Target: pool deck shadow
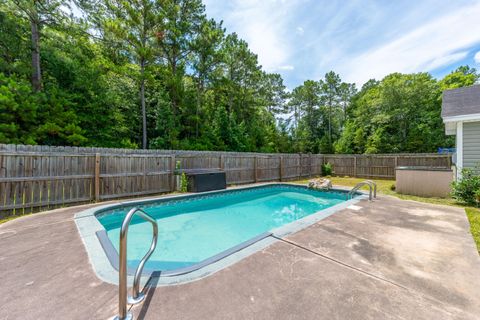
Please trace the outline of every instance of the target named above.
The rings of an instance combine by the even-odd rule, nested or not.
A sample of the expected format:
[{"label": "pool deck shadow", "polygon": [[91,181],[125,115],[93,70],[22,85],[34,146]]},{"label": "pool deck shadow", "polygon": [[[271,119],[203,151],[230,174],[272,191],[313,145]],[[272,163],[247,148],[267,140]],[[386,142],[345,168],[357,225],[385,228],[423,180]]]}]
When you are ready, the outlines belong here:
[{"label": "pool deck shadow", "polygon": [[[463,209],[401,200],[393,197],[381,196],[373,202],[363,200],[357,204],[360,208],[342,210],[303,230],[280,239],[273,244],[233,265],[200,280],[180,285],[156,287],[154,277],[145,289],[148,293],[145,302],[130,309],[137,319],[375,319],[478,319],[480,312],[480,260],[469,231],[469,225]],[[0,226],[0,319],[110,319],[117,311],[118,287],[101,281],[95,276],[73,219],[74,214],[89,206],[83,206],[56,210],[10,221]]]}]

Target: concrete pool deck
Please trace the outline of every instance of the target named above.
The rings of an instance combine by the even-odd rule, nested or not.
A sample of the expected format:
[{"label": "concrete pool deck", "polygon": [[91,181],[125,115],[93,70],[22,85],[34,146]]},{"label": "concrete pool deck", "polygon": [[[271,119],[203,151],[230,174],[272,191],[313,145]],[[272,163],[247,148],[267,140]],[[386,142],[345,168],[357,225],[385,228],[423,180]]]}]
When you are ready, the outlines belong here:
[{"label": "concrete pool deck", "polygon": [[[287,237],[229,267],[198,281],[174,286],[147,288],[148,294],[144,303],[132,309],[136,319],[419,319],[477,319],[480,312],[480,260],[470,233],[467,219],[463,209],[401,200],[393,197],[382,196],[372,203],[362,199],[356,207],[344,209],[309,227]],[[92,205],[55,210],[14,220],[0,225],[0,319],[110,319],[117,311],[118,287],[101,281],[95,276],[73,219],[76,213]]]}]

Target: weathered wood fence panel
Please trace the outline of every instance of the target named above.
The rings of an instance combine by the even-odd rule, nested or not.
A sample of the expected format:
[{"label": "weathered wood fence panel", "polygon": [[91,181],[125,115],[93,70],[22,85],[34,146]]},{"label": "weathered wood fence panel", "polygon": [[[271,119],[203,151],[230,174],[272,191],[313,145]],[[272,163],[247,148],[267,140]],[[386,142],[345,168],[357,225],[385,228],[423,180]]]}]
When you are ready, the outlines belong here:
[{"label": "weathered wood fence panel", "polygon": [[65,154],[55,154],[51,153],[39,154],[0,153],[0,210],[15,210],[20,209],[23,214],[27,210],[31,211],[35,207],[39,206],[48,208],[66,204],[88,201],[92,199],[93,192],[94,174],[93,170],[95,157],[91,155]]},{"label": "weathered wood fence panel", "polygon": [[300,156],[298,155],[287,155],[283,157],[283,169],[284,175],[283,173],[282,178],[285,180],[289,180],[297,178],[300,176],[299,167],[300,169]]},{"label": "weathered wood fence panel", "polygon": [[429,167],[442,168],[450,168],[452,164],[450,155],[434,154],[395,154],[385,155],[381,154],[379,155],[324,155],[324,163],[330,163],[333,167],[333,174],[339,176],[393,179],[395,178],[395,167],[400,166]]},{"label": "weathered wood fence panel", "polygon": [[225,162],[224,169],[226,173],[226,178],[227,184],[236,184],[251,183],[255,182],[255,174],[254,170],[255,162],[255,157],[251,156],[232,155],[232,156],[225,157]]},{"label": "weathered wood fence panel", "polygon": [[167,192],[175,190],[174,173],[177,161],[182,170],[199,169],[225,170],[228,185],[273,181],[286,181],[320,175],[322,165],[328,162],[333,165],[333,175],[373,178],[395,178],[395,166],[451,167],[451,159],[450,155],[422,154],[375,155],[330,155],[308,154],[274,154],[163,150],[141,150],[36,146],[6,145],[0,144],[0,216],[10,213],[19,214],[71,204]]},{"label": "weathered wood fence panel", "polygon": [[171,170],[174,159],[172,156],[164,155],[154,156],[156,155],[106,155],[100,157],[100,192],[99,199],[108,199],[141,195],[146,195],[171,191],[170,180]]},{"label": "weathered wood fence panel", "polygon": [[355,176],[354,171],[354,162],[355,158],[351,156],[324,155],[324,163],[328,163],[332,164],[333,168],[333,172],[335,175],[344,176]]}]

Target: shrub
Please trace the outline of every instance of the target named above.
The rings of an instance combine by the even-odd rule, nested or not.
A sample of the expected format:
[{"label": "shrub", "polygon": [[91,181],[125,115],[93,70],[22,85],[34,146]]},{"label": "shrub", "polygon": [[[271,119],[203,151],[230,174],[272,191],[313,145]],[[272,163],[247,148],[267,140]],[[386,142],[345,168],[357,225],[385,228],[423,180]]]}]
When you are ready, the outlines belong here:
[{"label": "shrub", "polygon": [[186,175],[183,171],[181,175],[180,187],[180,191],[183,192],[187,192],[188,190],[188,180]]},{"label": "shrub", "polygon": [[332,164],[328,163],[324,164],[323,163],[321,170],[322,168],[322,176],[331,176],[332,174]]},{"label": "shrub", "polygon": [[396,185],[395,184],[391,184],[390,186],[390,190],[393,191],[397,190],[396,189]]},{"label": "shrub", "polygon": [[480,175],[476,174],[470,169],[463,169],[461,179],[452,183],[452,197],[458,201],[471,205],[479,205],[480,195]]}]

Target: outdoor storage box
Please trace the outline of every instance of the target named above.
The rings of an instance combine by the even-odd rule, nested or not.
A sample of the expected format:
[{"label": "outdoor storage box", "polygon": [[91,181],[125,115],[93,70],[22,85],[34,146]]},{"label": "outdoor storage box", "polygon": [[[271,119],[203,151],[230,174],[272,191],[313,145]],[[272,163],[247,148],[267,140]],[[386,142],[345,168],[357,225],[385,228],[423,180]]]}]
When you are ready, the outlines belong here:
[{"label": "outdoor storage box", "polygon": [[200,192],[216,190],[225,189],[226,187],[226,176],[224,171],[200,170],[196,170],[187,172],[185,172],[188,180],[188,184],[187,188],[188,192]]}]

